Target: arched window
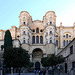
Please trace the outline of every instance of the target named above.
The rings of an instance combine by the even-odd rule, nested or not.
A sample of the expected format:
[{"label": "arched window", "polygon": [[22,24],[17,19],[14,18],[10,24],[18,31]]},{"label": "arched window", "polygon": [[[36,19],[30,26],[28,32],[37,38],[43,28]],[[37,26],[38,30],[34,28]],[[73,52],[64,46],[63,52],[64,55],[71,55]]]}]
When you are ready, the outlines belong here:
[{"label": "arched window", "polygon": [[63,40],[63,46],[65,46],[65,40]]},{"label": "arched window", "polygon": [[19,36],[18,34],[17,38],[21,37]]},{"label": "arched window", "polygon": [[49,23],[52,24],[52,22]]},{"label": "arched window", "polygon": [[23,31],[23,34],[25,34],[25,31]]},{"label": "arched window", "polygon": [[35,36],[32,36],[32,44],[36,43],[35,42]]},{"label": "arched window", "polygon": [[39,36],[36,36],[36,43],[39,43]]},{"label": "arched window", "polygon": [[65,37],[65,35],[62,36]]},{"label": "arched window", "polygon": [[33,31],[34,32],[35,32],[34,28]]},{"label": "arched window", "polygon": [[24,43],[26,43],[24,39],[23,42]]},{"label": "arched window", "polygon": [[39,28],[36,28],[36,33],[39,33]]},{"label": "arched window", "polygon": [[40,36],[40,43],[43,44],[43,36]]},{"label": "arched window", "polygon": [[24,25],[27,23],[23,22]]},{"label": "arched window", "polygon": [[50,43],[52,43],[52,40],[50,40]]},{"label": "arched window", "polygon": [[68,34],[66,34],[66,38],[68,38]]},{"label": "arched window", "polygon": [[56,40],[56,46],[58,46],[58,40]]},{"label": "arched window", "polygon": [[41,32],[43,32],[42,28],[40,31]]},{"label": "arched window", "polygon": [[58,35],[55,36],[58,37]]},{"label": "arched window", "polygon": [[52,31],[50,31],[50,34],[52,34]]},{"label": "arched window", "polygon": [[68,40],[66,40],[66,47],[68,44]]},{"label": "arched window", "polygon": [[68,36],[71,37],[71,35]]}]

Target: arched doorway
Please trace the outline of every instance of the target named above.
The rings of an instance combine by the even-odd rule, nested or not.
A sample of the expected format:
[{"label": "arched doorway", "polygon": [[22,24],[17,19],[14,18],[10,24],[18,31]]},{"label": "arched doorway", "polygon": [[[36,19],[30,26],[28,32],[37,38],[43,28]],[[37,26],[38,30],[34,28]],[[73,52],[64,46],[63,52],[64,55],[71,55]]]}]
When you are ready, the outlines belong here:
[{"label": "arched doorway", "polygon": [[33,50],[32,55],[32,59],[34,62],[38,62],[36,61],[40,62],[43,54],[43,51],[39,48],[37,48]]},{"label": "arched doorway", "polygon": [[41,63],[37,62],[35,64],[35,70],[40,70],[40,64]]},{"label": "arched doorway", "polygon": [[65,63],[65,73],[67,73],[67,63]]}]

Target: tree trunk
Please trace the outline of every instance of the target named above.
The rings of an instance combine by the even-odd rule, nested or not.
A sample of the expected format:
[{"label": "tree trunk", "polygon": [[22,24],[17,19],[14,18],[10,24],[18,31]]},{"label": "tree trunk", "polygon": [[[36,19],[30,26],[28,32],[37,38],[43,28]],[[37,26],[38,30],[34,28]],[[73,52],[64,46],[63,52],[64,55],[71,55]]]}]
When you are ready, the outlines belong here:
[{"label": "tree trunk", "polygon": [[47,75],[48,75],[49,67],[47,67]]},{"label": "tree trunk", "polygon": [[52,65],[52,75],[54,75],[54,69]]}]

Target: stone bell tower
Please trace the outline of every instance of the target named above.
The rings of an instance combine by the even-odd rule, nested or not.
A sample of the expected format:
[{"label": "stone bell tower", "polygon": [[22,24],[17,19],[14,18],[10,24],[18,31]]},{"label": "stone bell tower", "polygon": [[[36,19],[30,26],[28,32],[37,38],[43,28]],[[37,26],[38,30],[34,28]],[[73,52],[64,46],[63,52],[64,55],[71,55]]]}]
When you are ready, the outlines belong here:
[{"label": "stone bell tower", "polygon": [[19,22],[20,34],[20,40],[21,44],[30,44],[31,38],[30,40],[31,36],[31,32],[30,27],[32,20],[31,16],[30,15],[27,11],[22,11],[20,14],[19,18]]},{"label": "stone bell tower", "polygon": [[50,54],[54,54],[55,50],[56,36],[55,38],[56,34],[56,16],[54,11],[48,11],[44,17],[43,21],[44,20],[45,31],[44,29],[44,45],[45,43],[47,50],[46,48],[47,51],[48,56]]}]

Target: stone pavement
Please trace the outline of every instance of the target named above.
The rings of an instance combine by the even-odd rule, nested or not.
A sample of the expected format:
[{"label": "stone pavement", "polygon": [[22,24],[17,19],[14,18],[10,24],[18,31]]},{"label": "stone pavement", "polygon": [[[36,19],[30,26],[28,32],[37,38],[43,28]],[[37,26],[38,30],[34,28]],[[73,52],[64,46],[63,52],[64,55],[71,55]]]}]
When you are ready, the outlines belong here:
[{"label": "stone pavement", "polygon": [[[34,74],[36,73],[23,73],[25,74],[22,73],[19,75],[40,75],[38,73]],[[67,75],[69,74],[61,73],[59,74],[62,75]],[[20,74],[16,73],[13,75],[18,75]],[[53,74],[56,75],[58,75],[58,73]],[[10,74],[5,74],[8,75],[12,75]],[[48,74],[48,75],[52,75],[50,74]],[[43,74],[42,73],[42,75],[43,75]],[[46,75],[47,75],[47,74],[46,74]]]},{"label": "stone pavement", "polygon": [[59,73],[61,74],[56,73],[53,75],[69,75],[65,73]]}]

